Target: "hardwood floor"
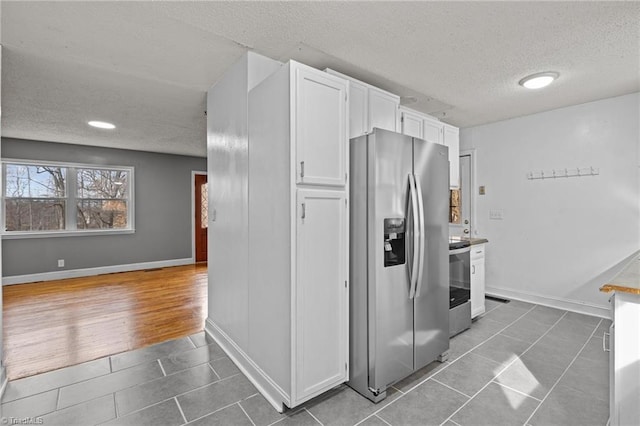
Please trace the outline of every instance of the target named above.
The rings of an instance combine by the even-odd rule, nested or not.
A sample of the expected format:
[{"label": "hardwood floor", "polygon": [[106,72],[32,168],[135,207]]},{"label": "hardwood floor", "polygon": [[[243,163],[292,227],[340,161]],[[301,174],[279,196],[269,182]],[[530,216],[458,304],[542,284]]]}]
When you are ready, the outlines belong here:
[{"label": "hardwood floor", "polygon": [[201,264],[35,283],[5,286],[3,292],[4,352],[8,378],[12,380],[44,372],[164,341],[193,334],[203,330],[207,311],[207,265]]}]

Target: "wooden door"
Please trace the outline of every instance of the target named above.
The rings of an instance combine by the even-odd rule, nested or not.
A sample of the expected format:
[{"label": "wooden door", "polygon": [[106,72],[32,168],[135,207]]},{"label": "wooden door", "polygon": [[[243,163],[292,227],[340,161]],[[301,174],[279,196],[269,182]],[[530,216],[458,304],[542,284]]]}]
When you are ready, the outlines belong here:
[{"label": "wooden door", "polygon": [[203,174],[196,174],[194,180],[195,193],[194,195],[195,201],[195,262],[207,262],[208,230],[208,200],[207,175]]}]

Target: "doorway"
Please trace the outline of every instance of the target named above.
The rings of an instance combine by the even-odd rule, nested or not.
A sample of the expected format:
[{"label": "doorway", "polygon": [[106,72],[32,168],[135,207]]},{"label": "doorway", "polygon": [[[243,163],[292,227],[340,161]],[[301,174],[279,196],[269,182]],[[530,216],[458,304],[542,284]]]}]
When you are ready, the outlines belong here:
[{"label": "doorway", "polygon": [[195,262],[207,262],[208,231],[208,196],[207,173],[196,172],[193,174],[194,202],[194,256]]},{"label": "doorway", "polygon": [[474,224],[474,190],[474,178],[473,174],[474,170],[474,155],[473,151],[462,151],[460,157],[460,177],[459,204],[460,205],[458,222],[450,224],[450,233],[452,236],[467,237],[473,237],[473,233],[475,229]]}]

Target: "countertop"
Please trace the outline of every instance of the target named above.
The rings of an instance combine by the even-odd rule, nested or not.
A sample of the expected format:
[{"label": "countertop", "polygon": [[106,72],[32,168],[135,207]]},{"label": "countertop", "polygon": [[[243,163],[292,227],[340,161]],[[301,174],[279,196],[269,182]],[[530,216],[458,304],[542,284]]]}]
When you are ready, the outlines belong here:
[{"label": "countertop", "polygon": [[622,292],[640,295],[640,250],[633,255],[633,259],[629,263],[619,274],[615,276],[611,282],[600,287],[600,291],[605,292],[609,292],[613,291]]},{"label": "countertop", "polygon": [[462,237],[450,237],[449,239],[450,243],[455,242],[465,241],[469,241],[471,246],[481,244],[488,243],[488,240],[484,238],[480,238]]}]

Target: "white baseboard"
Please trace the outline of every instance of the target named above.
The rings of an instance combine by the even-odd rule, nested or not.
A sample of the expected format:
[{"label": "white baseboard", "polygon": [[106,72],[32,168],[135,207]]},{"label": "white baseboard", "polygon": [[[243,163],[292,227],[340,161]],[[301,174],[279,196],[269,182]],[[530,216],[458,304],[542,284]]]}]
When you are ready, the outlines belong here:
[{"label": "white baseboard", "polygon": [[24,275],[2,277],[2,285],[9,285],[62,279],[92,276],[109,273],[124,272],[185,265],[194,263],[194,259],[190,258],[176,259],[129,264],[90,268],[56,271]]},{"label": "white baseboard", "polygon": [[611,319],[610,308],[608,305],[602,306],[569,299],[563,299],[554,297],[544,296],[533,293],[493,287],[486,287],[485,294],[491,296],[496,296],[501,298],[512,299],[541,305],[545,306],[603,318]]},{"label": "white baseboard", "polygon": [[281,388],[262,370],[253,361],[234,341],[208,317],[205,322],[205,332],[225,351],[228,356],[244,374],[265,398],[278,412],[282,413],[284,410],[284,406],[290,399],[286,392]]}]

